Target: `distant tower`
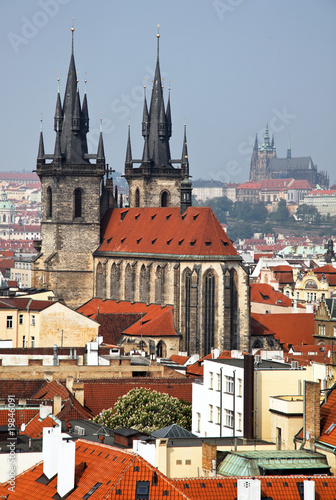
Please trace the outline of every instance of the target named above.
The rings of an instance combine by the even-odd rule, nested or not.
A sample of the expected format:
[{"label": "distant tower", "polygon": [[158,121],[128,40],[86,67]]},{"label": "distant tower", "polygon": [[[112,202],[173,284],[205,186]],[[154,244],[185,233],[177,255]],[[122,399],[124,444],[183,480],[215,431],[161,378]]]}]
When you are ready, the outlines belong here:
[{"label": "distant tower", "polygon": [[[69,68],[64,97],[63,106],[58,88],[54,121],[54,129],[56,133],[54,154],[45,154],[42,129],[41,129],[36,171],[40,178],[42,186],[42,199],[41,242],[37,247],[40,252],[34,264],[33,275],[33,286],[38,288],[45,287],[54,291],[56,295],[70,306],[77,307],[92,297],[93,283],[93,252],[99,246],[100,240],[101,202],[105,212],[113,203],[110,194],[113,187],[110,179],[103,179],[106,172],[102,132],[100,134],[97,154],[88,154],[87,141],[86,136],[89,130],[89,118],[86,91],[81,106],[74,56],[73,40],[75,28],[72,28],[72,48]],[[89,161],[95,159],[95,164]]]},{"label": "distant tower", "polygon": [[274,137],[273,135],[271,143],[270,140],[268,125],[266,125],[263,144],[258,148],[258,144],[257,137],[255,143],[252,154],[250,168],[250,180],[254,181],[258,181],[269,178],[268,174],[267,169],[268,164],[271,159],[276,157],[276,149],[274,143]]},{"label": "distant tower", "polygon": [[[161,207],[170,206],[174,207],[181,206],[182,192],[182,181],[186,180],[183,187],[184,198],[189,196],[188,207],[191,203],[191,183],[189,179],[189,161],[184,158],[176,160],[171,159],[169,140],[172,134],[172,128],[170,98],[170,90],[169,88],[167,107],[164,106],[163,88],[160,71],[159,54],[159,32],[157,38],[157,57],[155,73],[149,111],[147,106],[146,87],[144,94],[144,101],[142,125],[142,134],[144,138],[144,144],[142,158],[137,160],[132,158],[130,134],[130,129],[128,129],[128,136],[125,165],[125,176],[129,186],[129,201],[130,207]],[[173,168],[174,163],[180,164],[181,168]],[[139,167],[133,166],[140,163]]]},{"label": "distant tower", "polygon": [[291,148],[290,135],[288,140],[287,155],[287,159],[291,159]]}]

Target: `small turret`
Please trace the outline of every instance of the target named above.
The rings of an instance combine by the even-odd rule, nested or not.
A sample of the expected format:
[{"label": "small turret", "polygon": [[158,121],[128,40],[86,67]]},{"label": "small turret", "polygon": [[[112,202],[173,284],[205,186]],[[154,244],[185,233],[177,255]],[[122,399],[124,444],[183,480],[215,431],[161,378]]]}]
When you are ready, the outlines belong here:
[{"label": "small turret", "polygon": [[81,127],[84,134],[87,134],[89,131],[89,119],[88,108],[86,90],[86,85],[87,81],[85,78],[85,91],[82,106],[82,115],[81,117],[82,127]]},{"label": "small turret", "polygon": [[192,206],[192,184],[189,178],[189,164],[187,144],[186,131],[186,123],[184,126],[184,138],[183,143],[181,164],[181,168],[183,175],[183,179],[181,182],[181,190],[180,213],[183,214],[188,207]]},{"label": "small turret", "polygon": [[77,87],[75,101],[74,109],[72,119],[72,131],[76,134],[80,133],[81,119],[81,114],[80,101],[78,85],[78,79],[77,82]]},{"label": "small turret", "polygon": [[62,130],[63,113],[62,108],[60,94],[60,80],[58,77],[58,89],[56,105],[55,113],[54,118],[54,130]]},{"label": "small turret", "polygon": [[37,160],[40,163],[45,163],[45,159],[44,154],[45,156],[44,144],[43,135],[42,124],[42,120],[41,118],[40,136],[39,140],[39,144]]},{"label": "small turret", "polygon": [[132,153],[131,148],[130,129],[130,124],[128,124],[128,136],[126,153],[125,166],[126,167],[131,168],[132,166]]},{"label": "small turret", "polygon": [[142,133],[143,137],[144,137],[148,136],[149,132],[149,118],[147,102],[146,95],[146,87],[144,84],[144,105],[143,109],[142,128]]},{"label": "small turret", "polygon": [[287,150],[287,159],[291,159],[291,148],[290,137],[289,135]]},{"label": "small turret", "polygon": [[97,155],[97,161],[100,161],[105,163],[105,157],[103,140],[102,127],[102,120],[101,118],[100,125],[100,132],[98,144]]},{"label": "small turret", "polygon": [[167,137],[169,140],[172,135],[172,122],[171,115],[170,96],[170,91],[171,89],[169,85],[168,96],[168,100],[166,110],[166,131]]}]

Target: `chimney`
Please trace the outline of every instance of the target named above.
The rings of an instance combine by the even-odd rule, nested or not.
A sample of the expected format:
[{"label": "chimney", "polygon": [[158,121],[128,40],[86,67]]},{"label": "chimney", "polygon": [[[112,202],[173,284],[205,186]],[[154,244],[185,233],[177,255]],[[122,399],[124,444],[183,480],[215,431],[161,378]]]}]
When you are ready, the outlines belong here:
[{"label": "chimney", "polygon": [[204,442],[202,442],[202,463],[203,475],[206,477],[211,477],[213,474],[213,462],[217,463],[217,448],[216,444]]},{"label": "chimney", "polygon": [[304,480],[304,492],[303,499],[306,500],[315,500],[315,482],[312,480]]},{"label": "chimney", "polygon": [[39,415],[42,420],[46,418],[48,415],[52,414],[52,406],[49,406],[41,404],[40,407]]},{"label": "chimney", "polygon": [[66,387],[73,395],[73,376],[67,376],[66,381]]},{"label": "chimney", "polygon": [[82,382],[74,382],[73,385],[73,394],[79,403],[83,406],[84,406],[84,383]]},{"label": "chimney", "polygon": [[54,404],[53,413],[56,417],[59,414],[62,408],[62,399],[60,395],[55,395],[54,398]]},{"label": "chimney", "polygon": [[320,385],[318,382],[314,382],[305,380],[304,383],[304,414],[303,437],[303,447],[306,441],[309,443],[309,448],[313,451],[315,441],[320,435]]},{"label": "chimney", "polygon": [[67,494],[74,489],[75,483],[75,449],[76,445],[74,441],[68,439],[66,440],[61,440],[58,444],[58,467],[57,488],[57,492],[62,499]]},{"label": "chimney", "polygon": [[261,500],[261,485],[260,480],[256,479],[237,479],[237,500]]},{"label": "chimney", "polygon": [[43,428],[42,456],[43,460],[43,473],[49,480],[57,474],[58,462],[58,457],[57,453],[58,447],[58,443],[57,441],[61,439],[61,428],[62,427],[58,426],[54,428]]}]

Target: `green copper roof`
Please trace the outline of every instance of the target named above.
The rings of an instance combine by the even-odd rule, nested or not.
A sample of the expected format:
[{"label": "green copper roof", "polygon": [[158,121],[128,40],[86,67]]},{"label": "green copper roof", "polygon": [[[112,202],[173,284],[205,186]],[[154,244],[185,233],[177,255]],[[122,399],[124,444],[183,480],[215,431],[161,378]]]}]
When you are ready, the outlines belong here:
[{"label": "green copper roof", "polygon": [[320,473],[328,473],[330,468],[324,455],[317,453],[304,450],[292,450],[288,451],[268,451],[262,452],[258,451],[250,452],[230,452],[221,463],[218,468],[217,473],[224,476],[256,476],[267,473],[274,474],[286,474],[286,470],[290,473],[296,472],[301,474],[301,471],[320,471]]}]

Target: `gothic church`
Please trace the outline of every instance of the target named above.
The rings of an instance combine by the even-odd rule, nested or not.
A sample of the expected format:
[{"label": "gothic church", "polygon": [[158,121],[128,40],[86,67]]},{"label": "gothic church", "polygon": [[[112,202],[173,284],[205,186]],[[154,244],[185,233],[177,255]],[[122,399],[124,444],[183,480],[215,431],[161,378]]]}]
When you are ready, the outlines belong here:
[{"label": "gothic church", "polygon": [[129,128],[126,151],[125,174],[129,187],[129,207],[119,208],[105,159],[102,131],[100,135],[97,153],[89,155],[86,136],[90,128],[86,93],[81,103],[76,75],[72,32],[72,50],[63,103],[58,89],[54,122],[56,136],[54,154],[45,154],[41,129],[36,170],[42,182],[42,202],[41,241],[37,246],[39,252],[35,260],[33,274],[34,286],[52,289],[68,306],[76,308],[93,297],[123,301],[174,305],[174,326],[180,337],[180,350],[207,355],[212,348],[249,350],[249,280],[240,257],[210,208],[191,207],[191,183],[189,177],[189,163],[185,128],[180,160],[171,159],[169,143],[172,132],[170,94],[165,107],[160,71],[158,34],[156,67],[149,109],[145,93],[142,127],[144,145],[141,159],[133,159]]}]

